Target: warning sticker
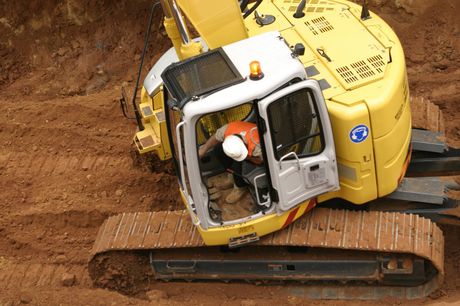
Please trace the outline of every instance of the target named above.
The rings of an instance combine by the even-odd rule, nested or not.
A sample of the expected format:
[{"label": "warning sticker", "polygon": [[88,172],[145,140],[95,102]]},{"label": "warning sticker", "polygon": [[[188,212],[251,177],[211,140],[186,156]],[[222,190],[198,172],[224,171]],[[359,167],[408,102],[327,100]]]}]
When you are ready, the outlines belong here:
[{"label": "warning sticker", "polygon": [[369,128],[365,125],[358,125],[352,129],[349,135],[351,141],[355,143],[361,143],[367,139],[369,135]]}]

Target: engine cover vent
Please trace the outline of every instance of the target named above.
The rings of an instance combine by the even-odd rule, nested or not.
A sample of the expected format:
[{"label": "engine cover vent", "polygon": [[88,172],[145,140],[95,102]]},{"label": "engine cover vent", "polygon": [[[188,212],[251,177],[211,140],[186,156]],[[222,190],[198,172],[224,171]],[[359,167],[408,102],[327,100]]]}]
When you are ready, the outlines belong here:
[{"label": "engine cover vent", "polygon": [[324,33],[330,31],[334,29],[332,25],[327,20],[324,16],[321,16],[321,17],[310,20],[313,22],[320,32]]},{"label": "engine cover vent", "polygon": [[[333,11],[337,5],[338,4],[331,1],[319,0],[308,0],[306,1],[307,7],[306,5],[305,12],[308,13],[321,13],[327,11]],[[290,6],[289,5],[288,11],[291,12],[295,12],[301,0],[284,0],[284,3],[289,4],[294,4]]]},{"label": "engine cover vent", "polygon": [[351,85],[355,85],[357,83],[362,81],[364,82],[377,76],[383,74],[383,68],[385,67],[385,63],[381,55],[375,55],[364,60],[360,60],[351,64],[339,67],[336,70],[345,82]]},{"label": "engine cover vent", "polygon": [[324,16],[320,16],[322,17],[311,19],[309,23],[309,21],[305,21],[305,23],[311,32],[315,35],[317,35],[321,33],[325,33],[334,30],[334,28]]},{"label": "engine cover vent", "polygon": [[347,83],[351,84],[356,82],[359,81],[359,80],[354,73],[350,70],[348,66],[344,66],[336,69],[337,71],[340,75]]},{"label": "engine cover vent", "polygon": [[381,55],[377,55],[372,57],[371,57],[367,59],[368,63],[369,61],[378,73],[383,73],[382,67],[386,66]]},{"label": "engine cover vent", "polygon": [[307,21],[305,23],[310,31],[315,35],[316,35],[320,34],[316,31],[316,28]]},{"label": "engine cover vent", "polygon": [[[346,1],[338,0],[308,0],[304,10],[305,16],[301,19],[294,17],[294,13],[301,0],[270,0],[277,6],[310,49],[312,53],[333,75],[345,90],[352,90],[383,79],[391,57],[388,47],[381,42],[360,19],[359,11]],[[319,52],[314,52],[320,49],[323,50],[327,57],[322,56]]]},{"label": "engine cover vent", "polygon": [[359,62],[352,63],[351,66],[359,75],[362,79],[370,78],[374,76],[375,74],[375,72],[363,61],[357,61]]}]

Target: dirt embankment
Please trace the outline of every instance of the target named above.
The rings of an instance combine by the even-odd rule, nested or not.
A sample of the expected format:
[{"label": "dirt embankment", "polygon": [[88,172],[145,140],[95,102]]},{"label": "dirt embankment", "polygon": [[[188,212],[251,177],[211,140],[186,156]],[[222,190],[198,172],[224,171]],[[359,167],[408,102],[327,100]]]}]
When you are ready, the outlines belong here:
[{"label": "dirt embankment", "polygon": [[[0,137],[0,305],[33,304],[70,304],[95,305],[118,304],[194,304],[213,305],[220,303],[227,305],[283,304],[348,305],[348,302],[305,301],[280,286],[263,287],[241,284],[181,284],[158,283],[151,286],[152,291],[141,299],[129,298],[116,293],[92,288],[86,270],[86,261],[99,225],[108,215],[125,211],[176,209],[180,205],[176,192],[176,178],[166,173],[151,174],[133,166],[129,155],[131,138],[136,126],[121,116],[117,102],[121,83],[126,82],[132,85],[143,45],[144,32],[151,5],[150,1],[91,1],[87,0],[15,1],[0,0]],[[456,0],[433,1],[423,0],[370,0],[370,7],[390,23],[399,36],[405,48],[412,94],[432,99],[444,112],[449,143],[460,145],[460,2]],[[414,305],[423,303],[453,305],[460,299],[459,233],[458,229],[446,227],[446,283],[436,300],[427,299],[408,303]],[[158,12],[153,27],[150,50],[156,50],[148,56],[146,67],[150,66],[169,45],[164,36]],[[373,303],[359,302],[366,305],[400,304],[399,300]]]},{"label": "dirt embankment", "polygon": [[[143,37],[151,6],[150,1],[87,1],[77,0],[55,1],[2,1],[0,16],[0,70],[0,88],[4,89],[7,97],[29,96],[38,99],[60,96],[84,95],[96,92],[110,85],[132,80],[143,46]],[[161,28],[161,9],[157,9],[151,39],[150,50],[155,50],[155,54],[150,54],[147,66],[154,62],[168,43],[163,37]]]}]

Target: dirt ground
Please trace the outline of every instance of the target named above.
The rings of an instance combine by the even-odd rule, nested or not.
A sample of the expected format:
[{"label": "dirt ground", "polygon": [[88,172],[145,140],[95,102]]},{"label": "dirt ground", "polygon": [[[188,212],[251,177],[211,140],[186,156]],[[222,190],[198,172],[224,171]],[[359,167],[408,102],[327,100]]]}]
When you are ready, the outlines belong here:
[{"label": "dirt ground", "polygon": [[[86,268],[89,252],[99,226],[107,216],[118,212],[175,209],[181,208],[176,192],[176,178],[166,173],[149,173],[133,166],[129,151],[135,124],[122,117],[117,100],[123,83],[132,87],[143,44],[144,30],[150,7],[150,1],[92,1],[86,0],[12,1],[0,0],[0,284],[0,305],[30,304],[35,305],[182,305],[186,304],[209,305],[255,305],[278,304],[305,305],[350,305],[347,301],[308,301],[297,295],[291,286],[257,286],[248,284],[198,283],[154,283],[145,297],[131,297],[92,287]],[[448,142],[455,147],[460,145],[460,2],[456,0],[433,1],[425,0],[371,0],[371,9],[380,14],[397,32],[405,49],[412,95],[428,98],[439,106],[444,114]],[[446,245],[446,279],[443,288],[430,298],[410,302],[394,300],[372,302],[358,301],[351,304],[368,305],[407,305],[460,305],[460,228],[445,227]],[[160,14],[157,14],[146,67],[151,66],[162,52],[169,47],[162,28]]]}]

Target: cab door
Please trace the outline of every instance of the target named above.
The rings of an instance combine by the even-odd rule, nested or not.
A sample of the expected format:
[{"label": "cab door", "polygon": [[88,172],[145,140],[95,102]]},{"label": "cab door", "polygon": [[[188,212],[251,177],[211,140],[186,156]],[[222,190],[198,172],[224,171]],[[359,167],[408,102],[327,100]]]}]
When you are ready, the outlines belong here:
[{"label": "cab door", "polygon": [[283,211],[288,210],[305,201],[327,192],[337,190],[339,185],[336,157],[331,126],[325,102],[320,88],[316,80],[306,80],[292,85],[274,93],[258,103],[259,114],[265,124],[265,130],[263,136],[272,185],[278,194],[279,200],[278,206]]}]

